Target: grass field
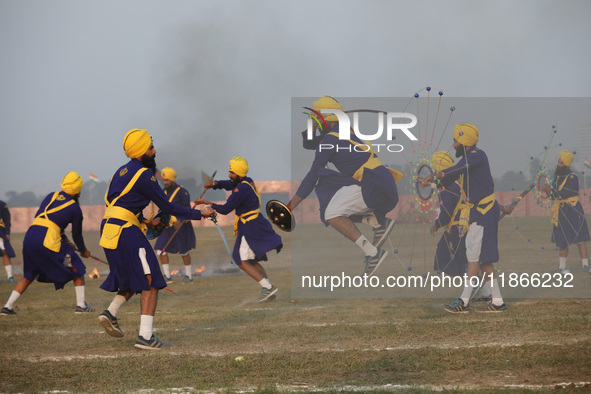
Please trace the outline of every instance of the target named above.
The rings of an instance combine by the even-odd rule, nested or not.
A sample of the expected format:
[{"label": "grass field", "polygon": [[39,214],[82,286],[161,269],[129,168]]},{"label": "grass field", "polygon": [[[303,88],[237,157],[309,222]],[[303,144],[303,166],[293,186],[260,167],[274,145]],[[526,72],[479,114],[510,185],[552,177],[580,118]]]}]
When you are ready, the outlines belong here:
[{"label": "grass field", "polygon": [[[170,286],[177,294],[161,290],[154,326],[156,335],[174,346],[159,352],[141,351],[133,347],[139,326],[139,297],[132,298],[120,311],[120,324],[126,335],[121,340],[107,336],[98,324],[97,315],[108,306],[114,295],[98,289],[102,280],[87,279],[87,301],[98,310],[94,313],[74,315],[75,295],[71,282],[63,291],[54,291],[52,285],[34,283],[16,304],[17,316],[0,316],[0,392],[266,392],[426,392],[436,390],[458,392],[515,390],[520,392],[564,390],[591,391],[591,303],[589,298],[566,299],[548,298],[507,299],[508,311],[497,314],[471,313],[459,316],[446,314],[440,307],[451,299],[429,298],[291,298],[291,240],[284,232],[285,251],[277,255],[272,253],[266,266],[271,279],[280,289],[277,301],[261,304],[255,302],[261,287],[242,273],[221,273],[229,261],[216,228],[199,228],[197,250],[192,253],[194,269],[205,265],[205,272],[191,285],[182,285],[179,277]],[[533,266],[549,271],[557,265],[557,254],[548,243],[550,229],[547,217],[502,222],[500,234],[501,261],[498,269],[528,272]],[[358,256],[359,250],[338,236],[334,230],[311,224],[296,229],[312,249],[320,242],[334,244],[334,252]],[[569,264],[578,283],[591,289],[591,275],[581,273],[578,252],[572,249]],[[86,241],[94,255],[103,258],[96,233],[87,233]],[[0,303],[4,304],[13,288],[0,272]],[[392,259],[384,263],[383,273],[398,272],[402,264]],[[94,267],[104,275],[109,268],[93,260],[86,260],[89,273]],[[15,249],[20,249],[23,234],[14,234],[12,240]],[[171,260],[172,268],[181,269],[180,259],[175,255]],[[420,253],[415,262],[419,272],[423,257]],[[225,235],[232,241],[231,228],[224,228]],[[516,224],[521,228],[520,233],[512,231]]]}]

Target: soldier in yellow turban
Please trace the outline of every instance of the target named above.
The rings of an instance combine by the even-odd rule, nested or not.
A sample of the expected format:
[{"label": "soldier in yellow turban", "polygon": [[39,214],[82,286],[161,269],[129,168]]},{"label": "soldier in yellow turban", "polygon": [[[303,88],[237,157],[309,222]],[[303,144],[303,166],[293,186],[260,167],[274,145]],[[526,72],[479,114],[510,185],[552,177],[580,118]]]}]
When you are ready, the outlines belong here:
[{"label": "soldier in yellow turban", "polygon": [[[164,229],[156,241],[154,248],[160,259],[165,279],[168,283],[172,283],[168,254],[180,254],[182,258],[184,265],[185,274],[182,281],[183,284],[189,284],[193,283],[191,258],[190,251],[195,248],[196,244],[195,232],[191,223],[189,220],[178,220],[173,216],[170,221],[168,228]],[[172,167],[166,167],[161,170],[164,186],[164,191],[170,202],[187,208],[191,208],[191,199],[188,190],[176,183],[177,173]]]},{"label": "soldier in yellow turban", "polygon": [[[343,106],[331,96],[324,96],[313,103],[310,115],[318,117],[318,129],[322,130],[319,137],[315,137],[308,146],[304,135],[304,149],[315,149],[315,158],[291,201],[287,205],[289,209],[294,209],[314,191],[320,204],[320,218],[325,225],[333,227],[343,236],[358,246],[363,254],[363,275],[372,276],[388,256],[388,252],[382,246],[393,227],[393,221],[385,216],[398,204],[398,193],[396,184],[403,175],[399,172],[387,167],[378,157],[377,153],[368,141],[363,141],[351,132],[347,139],[340,139],[338,116],[329,114],[318,116],[318,112],[324,109],[343,111]],[[368,240],[356,225],[360,222],[370,224],[373,230],[373,241]],[[329,163],[336,167],[336,171],[328,167]]]},{"label": "soldier in yellow turban", "polygon": [[283,246],[281,237],[275,233],[270,222],[260,213],[261,203],[260,195],[252,178],[247,176],[249,168],[246,158],[235,156],[229,162],[229,180],[214,181],[210,180],[205,183],[205,188],[222,189],[232,192],[224,204],[218,204],[202,199],[195,199],[195,205],[205,204],[210,205],[218,213],[226,215],[234,211],[236,215],[235,218],[234,231],[236,238],[232,254],[232,260],[237,266],[253,279],[259,283],[262,289],[258,301],[263,302],[274,300],[279,289],[271,283],[264,268],[259,262],[267,261],[267,253],[273,250],[280,251]]},{"label": "soldier in yellow turban", "polygon": [[[454,128],[454,135],[453,146],[456,151],[456,156],[461,158],[456,164],[435,174],[445,188],[451,187],[456,181],[460,180],[465,196],[465,206],[462,210],[461,220],[468,224],[469,230],[465,236],[466,240],[467,274],[469,278],[478,277],[480,272],[484,273],[487,279],[491,281],[489,285],[492,292],[492,301],[480,311],[485,312],[500,312],[507,309],[502,297],[493,264],[499,260],[498,245],[498,223],[501,209],[496,199],[494,191],[494,184],[487,155],[483,150],[476,147],[479,137],[479,129],[472,123],[459,123]],[[465,313],[469,311],[469,305],[474,289],[471,285],[472,281],[468,280],[459,298],[448,305],[444,306],[444,310],[450,313]],[[429,183],[433,179],[421,179],[421,184]]]},{"label": "soldier in yellow turban", "polygon": [[154,226],[154,221],[144,221],[142,211],[153,201],[163,213],[176,216],[180,220],[197,220],[215,214],[212,210],[201,211],[173,204],[158,184],[155,175],[155,151],[150,134],[144,129],[132,129],[125,134],[123,141],[123,150],[130,160],[117,169],[111,180],[105,196],[106,211],[101,224],[101,235],[99,244],[103,247],[110,269],[109,274],[100,287],[106,291],[117,293],[109,307],[99,315],[99,321],[108,335],[119,338],[124,336],[117,319],[117,315],[121,307],[135,294],[140,293],[140,322],[139,333],[134,346],[141,349],[158,350],[166,345],[153,334],[153,325],[157,304],[159,290],[166,287],[166,282],[162,274],[157,257],[144,232],[144,224]]},{"label": "soldier in yellow turban", "polygon": [[581,259],[583,272],[590,272],[586,242],[590,240],[590,236],[583,208],[579,200],[579,180],[577,174],[570,169],[571,165],[574,159],[574,155],[571,151],[565,150],[559,153],[555,174],[551,185],[543,185],[543,190],[554,200],[552,224],[553,224],[552,240],[559,249],[559,268],[555,271],[565,274],[570,272],[566,267],[569,246],[573,244],[578,246]]},{"label": "soldier in yellow turban", "polygon": [[[23,277],[16,285],[7,302],[0,312],[1,315],[15,315],[14,308],[15,303],[34,280],[47,283],[53,283],[56,290],[62,289],[68,281],[74,281],[77,305],[74,312],[78,314],[95,311],[85,300],[85,283],[84,276],[87,270],[76,250],[85,258],[89,257],[90,253],[85,244],[82,231],[83,214],[78,201],[83,184],[82,180],[78,173],[71,171],[64,176],[61,183],[61,190],[48,194],[43,200],[36,214],[34,221],[27,231],[23,243]],[[73,244],[69,242],[63,235],[65,228],[71,224]]]}]

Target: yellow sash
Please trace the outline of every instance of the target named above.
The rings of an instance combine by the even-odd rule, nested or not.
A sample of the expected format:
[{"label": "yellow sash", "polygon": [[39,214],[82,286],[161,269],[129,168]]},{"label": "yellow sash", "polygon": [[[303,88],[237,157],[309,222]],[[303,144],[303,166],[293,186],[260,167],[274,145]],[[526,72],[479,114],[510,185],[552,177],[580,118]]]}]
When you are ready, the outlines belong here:
[{"label": "yellow sash", "polygon": [[[494,192],[492,194],[480,200],[478,204],[476,205],[476,209],[483,215],[487,213],[494,206],[496,199]],[[461,210],[459,221],[459,225],[467,231],[469,230],[470,214],[471,209],[475,206],[471,203],[465,202],[465,206]]]},{"label": "yellow sash", "polygon": [[[182,187],[180,186],[179,185],[171,195],[169,199],[169,202],[173,203],[172,202],[174,198],[180,189]],[[177,219],[175,216],[171,215],[170,218],[169,223],[169,227],[172,227],[176,221]]]},{"label": "yellow sash", "polygon": [[251,187],[257,196],[259,203],[259,208],[243,213],[239,215],[236,215],[234,223],[234,235],[238,234],[237,233],[238,223],[239,219],[243,224],[258,217],[260,213],[260,207],[261,203],[260,199],[260,195],[255,185],[250,183],[246,181],[242,181],[242,183],[245,183]]},{"label": "yellow sash", "polygon": [[[462,186],[463,186],[463,175],[461,175],[459,179],[454,182],[459,185],[461,193],[460,198],[454,209],[450,222],[445,226],[447,233],[451,230],[452,226],[457,225],[459,226],[459,230],[460,237],[465,235],[469,229],[469,210],[467,212],[468,218],[462,218],[462,214],[466,214],[465,210],[466,204],[466,196]],[[459,211],[461,212],[460,217],[456,221],[455,217]]]},{"label": "yellow sash", "polygon": [[[553,213],[552,219],[552,223],[554,226],[558,226],[559,213],[559,209],[565,205],[563,204],[569,204],[574,207],[579,201],[579,196],[573,196],[566,199],[556,199],[551,209]],[[566,176],[564,180],[561,184],[558,189],[560,191],[562,190],[569,176]]]},{"label": "yellow sash", "polygon": [[0,218],[0,227],[5,227],[5,225],[3,219]]},{"label": "yellow sash", "polygon": [[[103,219],[107,219],[102,231],[99,245],[107,249],[116,249],[118,245],[119,239],[123,229],[135,225],[141,229],[142,227],[138,218],[140,214],[135,215],[130,211],[122,207],[118,207],[114,205],[121,197],[129,192],[137,181],[142,173],[148,169],[146,168],[141,168],[134,176],[118,197],[109,202],[107,198],[108,194],[108,188],[105,194],[105,202],[107,206],[104,217]],[[114,224],[107,221],[111,218],[122,220],[127,222],[122,225]]]},{"label": "yellow sash", "polygon": [[32,224],[39,226],[48,228],[43,244],[43,246],[56,253],[61,249],[61,235],[62,233],[60,227],[48,218],[48,214],[56,212],[65,208],[75,203],[73,199],[63,204],[49,210],[47,208],[55,201],[59,194],[59,192],[55,192],[50,201],[47,205],[43,213],[39,214],[34,220]]},{"label": "yellow sash", "polygon": [[[372,169],[376,168],[384,164],[377,158],[377,153],[373,149],[371,143],[366,140],[364,145],[350,139],[348,141],[355,146],[363,147],[367,147],[367,149],[363,149],[361,150],[370,153],[370,158],[353,174],[353,178],[357,180],[357,181],[361,181],[363,176],[364,170],[365,168]],[[396,170],[389,167],[386,167],[392,175],[396,183],[400,181],[404,174]],[[338,138],[339,134],[335,132],[327,133]]]}]

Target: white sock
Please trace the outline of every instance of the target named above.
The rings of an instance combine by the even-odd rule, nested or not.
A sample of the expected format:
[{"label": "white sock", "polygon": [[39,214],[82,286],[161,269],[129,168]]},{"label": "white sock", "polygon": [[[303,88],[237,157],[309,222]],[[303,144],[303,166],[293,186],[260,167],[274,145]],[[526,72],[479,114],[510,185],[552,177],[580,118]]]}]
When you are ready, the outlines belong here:
[{"label": "white sock", "polygon": [[163,270],[164,276],[169,277],[171,276],[170,272],[170,268],[169,264],[162,264],[162,268]]},{"label": "white sock", "polygon": [[85,286],[83,285],[81,286],[75,286],[76,298],[77,302],[77,306],[79,306],[83,308],[86,306],[85,303]]},{"label": "white sock", "polygon": [[14,305],[17,300],[21,295],[21,293],[17,293],[19,292],[13,290],[9,299],[5,305],[6,308],[10,309],[14,309]]},{"label": "white sock", "polygon": [[469,279],[468,277],[467,283],[460,297],[462,300],[464,304],[464,306],[468,306],[469,302],[473,289],[473,288],[469,283]]},{"label": "white sock", "polygon": [[146,315],[142,315],[141,314],[139,335],[148,340],[152,337],[153,331],[153,324],[154,316]]},{"label": "white sock", "polygon": [[588,266],[589,266],[589,263],[587,257],[586,259],[582,259],[582,265],[583,267]]},{"label": "white sock", "polygon": [[567,257],[559,257],[559,268],[562,269],[566,269],[566,267]]},{"label": "white sock", "polygon": [[496,278],[492,279],[490,287],[492,296],[492,303],[497,306],[501,306],[504,302],[501,294],[500,289],[498,282],[498,279],[495,277]]},{"label": "white sock", "polygon": [[10,264],[4,266],[7,274],[8,279],[9,278],[13,276],[12,267],[12,265]]},{"label": "white sock", "polygon": [[364,235],[361,235],[355,242],[364,252],[366,256],[374,256],[378,253],[377,248],[370,243]]},{"label": "white sock", "polygon": [[486,281],[483,285],[481,289],[481,296],[483,297],[487,297],[491,296],[491,292],[490,281]]},{"label": "white sock", "polygon": [[121,307],[127,300],[121,295],[116,295],[112,302],[108,308],[108,310],[111,314],[111,315],[115,317],[118,313]]},{"label": "white sock", "polygon": [[262,280],[258,282],[263,288],[267,288],[267,289],[272,287],[272,285],[269,280],[268,278],[263,278]]},{"label": "white sock", "polygon": [[192,274],[191,269],[192,271],[192,265],[187,265],[183,266],[185,267],[185,275],[189,277],[190,278],[192,278]]}]

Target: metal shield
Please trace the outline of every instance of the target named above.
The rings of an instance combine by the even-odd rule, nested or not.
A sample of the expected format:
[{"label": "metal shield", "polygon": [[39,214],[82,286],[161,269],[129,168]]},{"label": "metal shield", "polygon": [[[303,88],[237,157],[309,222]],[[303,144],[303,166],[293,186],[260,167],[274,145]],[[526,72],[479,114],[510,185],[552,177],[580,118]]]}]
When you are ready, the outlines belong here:
[{"label": "metal shield", "polygon": [[285,204],[280,201],[276,200],[270,200],[266,205],[266,209],[268,218],[273,224],[283,231],[290,232],[295,228],[295,220],[291,212]]}]

